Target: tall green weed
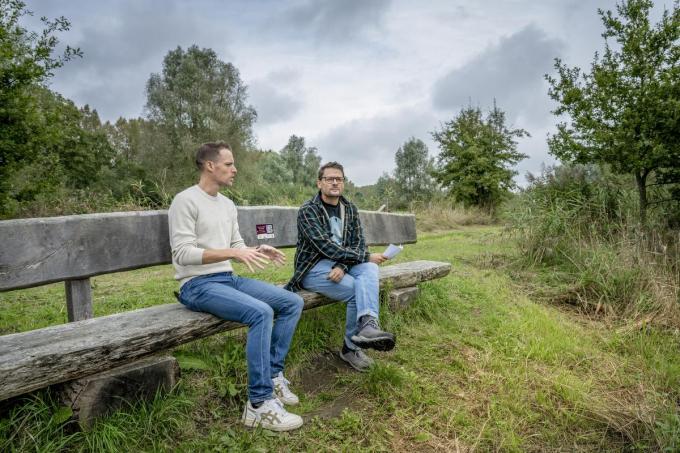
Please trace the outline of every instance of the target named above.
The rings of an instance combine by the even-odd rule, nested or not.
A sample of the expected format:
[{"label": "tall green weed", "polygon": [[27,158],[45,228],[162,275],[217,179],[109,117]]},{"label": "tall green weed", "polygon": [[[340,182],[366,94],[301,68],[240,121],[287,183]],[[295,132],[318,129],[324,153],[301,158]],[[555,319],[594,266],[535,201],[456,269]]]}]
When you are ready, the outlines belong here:
[{"label": "tall green weed", "polygon": [[524,266],[542,269],[553,278],[557,293],[550,296],[554,299],[569,302],[595,311],[635,317],[663,313],[665,322],[677,323],[678,316],[679,274],[678,236],[670,229],[662,211],[656,211],[648,227],[643,229],[637,222],[637,194],[631,180],[615,175],[600,167],[576,165],[548,168],[541,176],[530,178],[530,186],[511,203],[505,213],[519,244],[521,261]]}]

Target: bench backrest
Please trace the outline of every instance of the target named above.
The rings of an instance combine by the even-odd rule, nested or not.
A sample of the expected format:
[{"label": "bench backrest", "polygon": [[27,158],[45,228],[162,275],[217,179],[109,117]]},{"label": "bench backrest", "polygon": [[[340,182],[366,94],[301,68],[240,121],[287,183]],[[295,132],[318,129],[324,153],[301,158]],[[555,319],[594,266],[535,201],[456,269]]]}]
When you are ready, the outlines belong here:
[{"label": "bench backrest", "polygon": [[[167,211],[141,211],[94,214],[0,221],[0,291],[31,287],[61,281],[84,280],[92,276],[145,267],[171,262],[168,232]],[[238,207],[240,231],[247,245],[268,244],[279,247],[294,247],[297,240],[296,218],[298,209],[293,207]],[[411,214],[400,214],[360,211],[361,218],[367,243],[373,245],[392,243],[416,243],[415,217]],[[67,291],[88,291],[82,287],[67,286]]]}]

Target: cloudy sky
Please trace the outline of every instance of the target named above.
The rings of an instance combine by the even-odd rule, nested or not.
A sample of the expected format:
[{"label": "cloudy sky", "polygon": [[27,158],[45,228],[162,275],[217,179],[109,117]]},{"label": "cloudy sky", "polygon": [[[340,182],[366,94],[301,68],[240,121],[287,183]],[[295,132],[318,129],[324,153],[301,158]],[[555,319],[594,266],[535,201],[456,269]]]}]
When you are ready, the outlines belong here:
[{"label": "cloudy sky", "polygon": [[305,137],[308,145],[316,146],[324,161],[337,160],[345,164],[348,177],[359,185],[372,184],[385,171],[393,171],[395,150],[412,135],[426,142],[433,157],[439,150],[429,134],[469,103],[487,110],[495,98],[500,108],[506,111],[511,126],[528,130],[533,137],[522,140],[518,149],[531,157],[518,166],[520,184],[526,171],[539,172],[542,164],[554,162],[547,152],[546,137],[554,125],[544,74],[551,72],[555,56],[573,66],[588,67],[595,51],[602,49],[602,26],[596,8],[614,9],[614,0],[489,0],[485,2],[462,1],[352,0],[239,1],[121,0],[102,2],[75,0],[26,0],[36,16],[65,16],[73,23],[70,31],[60,36],[62,42],[82,49],[85,57],[68,63],[53,78],[51,87],[77,103],[93,105],[105,120],[144,115],[145,84],[151,73],[160,73],[162,60],[169,50],[194,44],[214,49],[222,60],[235,64],[249,89],[249,100],[259,114],[255,132],[259,148],[281,150],[291,133]]}]

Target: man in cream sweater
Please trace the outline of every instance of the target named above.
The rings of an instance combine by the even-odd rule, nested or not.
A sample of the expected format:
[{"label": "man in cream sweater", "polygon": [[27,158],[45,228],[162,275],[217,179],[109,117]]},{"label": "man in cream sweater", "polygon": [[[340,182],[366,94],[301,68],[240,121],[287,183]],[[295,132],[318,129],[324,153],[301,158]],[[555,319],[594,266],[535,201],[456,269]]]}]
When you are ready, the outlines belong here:
[{"label": "man in cream sweater", "polygon": [[276,431],[287,431],[300,427],[303,422],[301,417],[286,410],[283,405],[298,405],[298,397],[289,390],[287,381],[283,374],[284,362],[303,307],[303,300],[299,295],[267,283],[234,275],[231,263],[232,259],[242,262],[252,271],[270,262],[281,265],[285,260],[285,255],[273,247],[264,244],[254,248],[246,246],[239,232],[236,207],[230,199],[219,193],[220,188],[232,186],[237,171],[231,149],[226,143],[206,143],[199,148],[196,155],[196,165],[200,172],[199,183],[175,195],[168,213],[170,239],[175,276],[181,283],[179,301],[191,310],[210,313],[222,319],[239,322],[248,325],[246,352],[248,367],[248,398],[241,421],[248,426],[259,426]]}]

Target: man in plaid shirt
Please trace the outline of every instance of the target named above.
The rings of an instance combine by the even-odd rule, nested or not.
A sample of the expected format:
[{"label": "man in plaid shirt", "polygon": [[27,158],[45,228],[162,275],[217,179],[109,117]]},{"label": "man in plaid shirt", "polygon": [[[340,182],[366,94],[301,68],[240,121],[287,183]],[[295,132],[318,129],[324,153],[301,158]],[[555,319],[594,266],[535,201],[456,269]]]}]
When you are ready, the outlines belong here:
[{"label": "man in plaid shirt", "polygon": [[299,210],[297,222],[298,238],[295,259],[295,273],[286,288],[295,292],[302,288],[322,294],[332,299],[345,301],[347,305],[345,335],[340,357],[358,371],[367,371],[374,361],[363,352],[362,347],[385,351],[392,350],[395,344],[395,335],[381,330],[378,322],[379,312],[379,299],[378,266],[387,259],[383,254],[367,252],[357,207],[342,196],[345,179],[343,166],[336,162],[330,162],[319,168],[317,184],[319,192],[314,198],[304,203]]}]

